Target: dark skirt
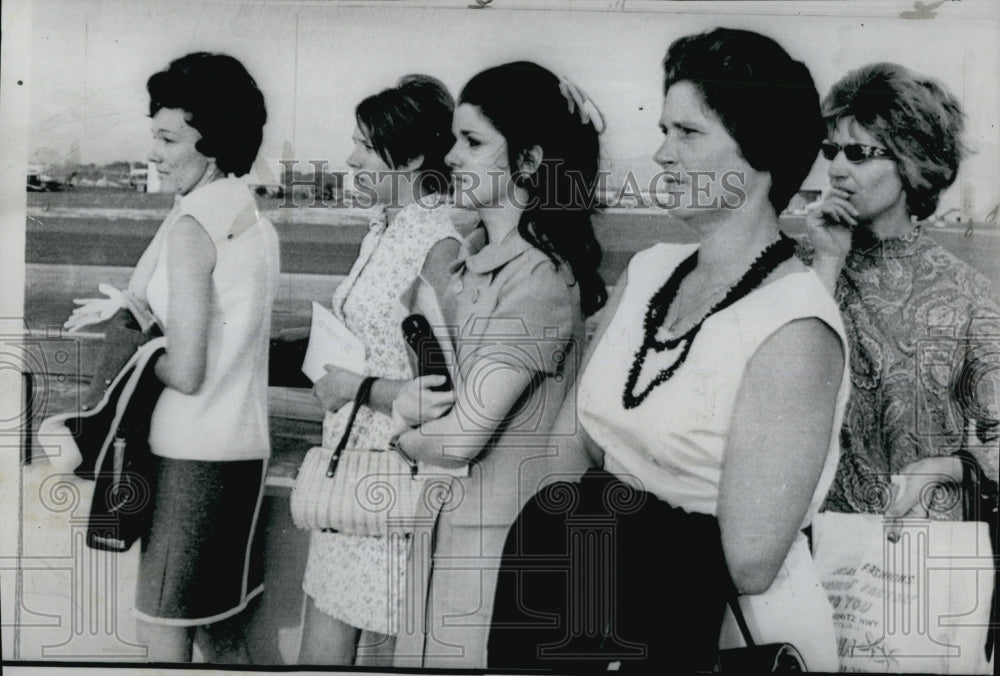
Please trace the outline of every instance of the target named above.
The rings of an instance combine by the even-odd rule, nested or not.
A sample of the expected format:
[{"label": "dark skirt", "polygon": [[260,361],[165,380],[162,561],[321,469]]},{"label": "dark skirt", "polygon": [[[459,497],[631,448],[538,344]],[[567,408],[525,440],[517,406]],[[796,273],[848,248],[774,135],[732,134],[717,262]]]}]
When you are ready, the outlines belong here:
[{"label": "dark skirt", "polygon": [[735,594],[724,559],[716,517],[683,511],[633,488],[601,470],[589,470],[578,484],[558,483],[545,488],[529,501],[508,533],[499,573],[488,648],[489,668],[545,670],[572,673],[607,670],[612,662],[618,668],[646,673],[685,673],[714,668],[726,600]]},{"label": "dark skirt", "polygon": [[262,537],[258,534],[257,521],[263,495],[266,466],[265,460],[218,462],[156,458],[155,498],[149,535],[143,542],[138,578],[135,614],[139,618],[152,623],[185,626],[206,625],[225,619],[243,610],[248,601],[263,590]]}]

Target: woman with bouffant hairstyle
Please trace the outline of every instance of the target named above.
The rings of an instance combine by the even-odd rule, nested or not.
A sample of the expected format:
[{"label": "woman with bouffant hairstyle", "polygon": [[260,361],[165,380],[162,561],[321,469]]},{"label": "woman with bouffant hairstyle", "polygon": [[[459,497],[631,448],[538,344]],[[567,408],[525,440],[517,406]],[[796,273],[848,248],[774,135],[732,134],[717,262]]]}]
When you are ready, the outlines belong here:
[{"label": "woman with bouffant hairstyle", "polygon": [[199,52],[188,55],[172,63],[169,69],[155,74],[148,81],[147,86],[150,96],[149,113],[152,118],[162,108],[185,110],[187,117],[187,123],[202,136],[194,146],[204,156],[214,158],[220,173],[242,176],[249,172],[255,159],[262,140],[263,128],[267,118],[263,95],[239,61],[226,55]]},{"label": "woman with bouffant hairstyle", "polygon": [[120,302],[149,309],[168,340],[165,354],[155,363],[155,373],[165,386],[152,414],[148,441],[155,462],[151,524],[142,544],[136,595],[137,634],[153,661],[189,662],[196,641],[206,662],[247,663],[251,657],[237,616],[263,588],[257,523],[270,448],[268,428],[267,372],[270,320],[279,267],[278,240],[273,226],[258,214],[253,194],[239,177],[248,173],[257,155],[266,118],[263,93],[241,63],[231,56],[198,52],[177,59],[147,80],[153,141],[147,157],[159,179],[160,191],[176,195],[174,205],[136,266],[126,292],[80,307],[67,323],[75,328],[100,320],[101,310]]},{"label": "woman with bouffant hairstyle", "polygon": [[678,82],[687,82],[697,90],[705,104],[713,111],[727,132],[739,145],[741,153],[753,169],[770,173],[771,186],[768,197],[776,212],[780,213],[799,189],[815,160],[815,148],[823,133],[822,121],[814,115],[819,97],[805,63],[787,60],[787,53],[773,41],[761,42],[753,63],[720,57],[747,33],[720,29],[708,35],[690,35],[675,41],[664,59],[664,95]]},{"label": "woman with bouffant hairstyle", "polygon": [[[575,397],[568,396],[549,442],[562,455],[585,452],[595,465],[577,482],[559,482],[540,491],[524,508],[507,536],[496,592],[487,664],[498,669],[549,669],[569,673],[622,669],[653,673],[712,671],[720,649],[739,647],[744,641],[733,607],[740,608],[755,643],[792,642],[813,670],[837,668],[832,612],[802,533],[820,506],[837,464],[836,433],[847,395],[846,347],[839,315],[818,277],[794,256],[795,246],[781,231],[778,216],[809,171],[823,134],[819,97],[807,68],[769,37],[749,31],[721,28],[674,40],[664,60],[664,96],[659,125],[663,140],[652,157],[664,170],[676,199],[671,214],[699,236],[696,244],[659,243],[634,255],[614,290],[583,361]],[[737,208],[723,204],[727,176],[740,176],[744,198]]]},{"label": "woman with bouffant hairstyle", "polygon": [[396,86],[367,97],[356,107],[355,116],[359,129],[364,129],[374,150],[389,166],[396,167],[408,160],[419,157],[423,158],[415,186],[420,194],[442,196],[447,195],[451,182],[450,170],[444,160],[454,141],[450,128],[455,102],[441,81],[427,75],[411,74],[401,78]]},{"label": "woman with bouffant hairstyle", "polygon": [[907,214],[917,220],[928,218],[935,212],[941,193],[955,181],[960,163],[967,151],[963,141],[965,117],[958,100],[938,82],[915,73],[898,64],[877,62],[851,72],[835,84],[823,103],[824,117],[830,127],[835,128],[841,121],[851,119],[884,144],[895,161],[906,197]]},{"label": "woman with bouffant hairstyle", "polygon": [[[407,314],[420,311],[415,300],[403,300],[419,278],[439,296],[445,292],[450,267],[460,250],[460,238],[443,203],[450,179],[443,159],[453,143],[451,128],[454,101],[442,83],[427,75],[406,75],[393,86],[365,98],[355,108],[354,148],[347,160],[359,198],[373,201],[372,217],[357,260],[332,297],[332,310],[365,345],[366,357],[362,374],[331,366],[313,388],[326,413],[323,426],[323,445],[336,448],[351,413],[353,400],[364,377],[374,378],[368,401],[358,409],[350,440],[351,448],[383,449],[393,433],[391,405],[401,388],[415,377],[400,325]],[[312,531],[302,587],[307,596],[299,664],[389,665],[399,627],[399,596],[406,583],[406,567],[410,552],[410,539]]]},{"label": "woman with bouffant hairstyle", "polygon": [[[895,63],[874,63],[852,71],[835,83],[822,104],[829,134],[820,149],[828,165],[829,190],[808,215],[807,225],[815,251],[814,266],[838,302],[850,340],[852,392],[841,433],[842,459],[825,507],[830,511],[880,513],[890,517],[962,519],[961,500],[936,499],[953,493],[937,491],[935,485],[951,490],[963,480],[963,469],[984,471],[993,501],[982,510],[996,525],[997,423],[1000,418],[1000,383],[990,342],[976,337],[994,333],[1000,310],[990,281],[934,242],[919,222],[934,215],[942,192],[954,182],[966,150],[963,140],[965,118],[958,99],[940,83]],[[929,362],[920,345],[946,336],[954,351]],[[889,524],[890,537],[898,535],[898,525]]]}]

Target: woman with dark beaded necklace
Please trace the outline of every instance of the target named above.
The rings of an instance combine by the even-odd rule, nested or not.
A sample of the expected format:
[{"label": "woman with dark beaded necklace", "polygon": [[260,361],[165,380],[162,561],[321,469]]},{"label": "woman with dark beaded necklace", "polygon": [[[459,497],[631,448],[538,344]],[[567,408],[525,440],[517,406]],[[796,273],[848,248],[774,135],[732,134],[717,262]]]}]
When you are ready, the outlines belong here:
[{"label": "woman with dark beaded necklace", "polygon": [[[744,641],[727,601],[737,599],[755,643],[791,642],[812,670],[837,670],[837,657],[831,609],[816,574],[804,534],[833,480],[838,458],[837,436],[849,388],[846,370],[847,347],[838,310],[817,275],[794,256],[792,241],[780,233],[778,217],[810,169],[823,134],[818,95],[808,70],[769,38],[747,31],[718,29],[674,41],[666,56],[661,146],[654,155],[673,215],[699,234],[697,245],[661,243],[636,254],[616,286],[584,360],[576,398],[566,400],[550,441],[562,453],[588,452],[595,465],[578,484],[558,484],[540,492],[525,508],[509,534],[498,587],[489,666],[585,668],[616,661],[643,670],[710,668],[719,648],[739,647]],[[554,599],[552,590],[566,587],[549,572],[533,572],[531,555],[560,555],[572,537],[561,537],[552,530],[580,528],[578,516],[609,515],[615,527],[611,554],[595,563],[568,552],[570,571],[590,571],[586,609],[597,617],[568,616],[585,611],[570,598]],[[572,626],[599,627],[593,642],[586,636],[559,636]],[[547,612],[565,616],[554,630],[538,625]],[[593,603],[595,589],[607,590],[608,609]]]}]

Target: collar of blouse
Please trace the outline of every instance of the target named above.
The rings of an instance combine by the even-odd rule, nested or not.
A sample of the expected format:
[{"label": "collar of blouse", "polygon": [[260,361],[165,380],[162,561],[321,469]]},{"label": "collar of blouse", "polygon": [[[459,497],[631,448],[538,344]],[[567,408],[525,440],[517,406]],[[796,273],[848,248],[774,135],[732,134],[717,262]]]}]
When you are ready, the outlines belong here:
[{"label": "collar of blouse", "polygon": [[888,259],[911,257],[920,253],[925,249],[925,243],[919,223],[910,233],[897,237],[891,237],[879,240],[869,245],[857,246],[851,250],[847,263],[852,267],[864,265],[872,260],[878,261]]},{"label": "collar of blouse", "polygon": [[370,232],[382,232],[387,226],[388,219],[386,210],[384,206],[382,206],[377,208],[375,212],[371,217],[368,224]]},{"label": "collar of blouse", "polygon": [[463,254],[452,264],[452,273],[459,272],[464,268],[473,273],[480,274],[486,274],[498,270],[514,259],[531,249],[532,245],[525,240],[516,229],[512,229],[501,242],[487,242],[486,229],[479,225],[465,240]]}]

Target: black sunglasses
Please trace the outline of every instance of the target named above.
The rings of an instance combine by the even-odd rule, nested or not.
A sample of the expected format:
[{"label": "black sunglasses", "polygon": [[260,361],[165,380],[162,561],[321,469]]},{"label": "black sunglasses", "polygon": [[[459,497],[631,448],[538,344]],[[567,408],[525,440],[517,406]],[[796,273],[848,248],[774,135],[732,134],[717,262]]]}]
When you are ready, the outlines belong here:
[{"label": "black sunglasses", "polygon": [[830,141],[823,141],[820,145],[820,151],[824,158],[829,161],[833,161],[842,149],[847,160],[852,163],[859,163],[872,158],[883,158],[894,159],[893,155],[890,150],[884,148],[854,143],[842,145],[837,144]]}]

